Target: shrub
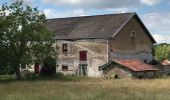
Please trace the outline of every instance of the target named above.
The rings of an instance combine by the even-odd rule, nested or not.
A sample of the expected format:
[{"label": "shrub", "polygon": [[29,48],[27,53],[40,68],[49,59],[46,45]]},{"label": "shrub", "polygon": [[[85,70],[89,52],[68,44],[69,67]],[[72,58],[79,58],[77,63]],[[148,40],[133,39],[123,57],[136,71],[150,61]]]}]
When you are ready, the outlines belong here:
[{"label": "shrub", "polygon": [[55,76],[58,78],[63,77],[64,77],[64,74],[60,72],[58,74],[57,72]]},{"label": "shrub", "polygon": [[15,80],[15,79],[14,75],[0,75],[0,82],[9,81]]},{"label": "shrub", "polygon": [[29,70],[23,70],[19,73],[21,73],[21,78],[24,79],[30,79],[32,74]]},{"label": "shrub", "polygon": [[41,74],[44,75],[54,75],[56,72],[56,59],[52,57],[48,57],[43,60],[43,65],[40,71]]}]

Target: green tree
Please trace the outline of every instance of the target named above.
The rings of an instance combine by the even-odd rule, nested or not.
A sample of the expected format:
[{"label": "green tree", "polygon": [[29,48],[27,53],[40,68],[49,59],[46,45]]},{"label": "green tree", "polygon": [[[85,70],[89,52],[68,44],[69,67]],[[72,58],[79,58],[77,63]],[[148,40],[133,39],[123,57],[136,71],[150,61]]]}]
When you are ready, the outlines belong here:
[{"label": "green tree", "polygon": [[160,43],[162,44],[159,44],[155,46],[154,47],[154,53],[155,59],[162,61],[166,59],[169,59],[170,61],[170,45],[165,43]]},{"label": "green tree", "polygon": [[[23,1],[16,1],[16,2],[9,5],[7,3],[2,5],[0,9],[0,18],[1,16],[0,23],[0,49],[1,55],[0,56],[1,62],[3,58],[8,59],[3,62],[4,64],[8,64],[10,67],[14,68],[15,74],[16,72],[17,79],[21,79],[19,68],[31,63],[36,63],[34,62],[42,63],[43,59],[50,56],[56,59],[56,55],[57,49],[56,51],[56,46],[52,45],[54,44],[53,34],[48,31],[44,24],[46,20],[45,15],[40,13],[37,8],[32,8],[29,6],[25,6],[23,5]],[[8,11],[9,12],[8,16],[6,13],[4,13]]]}]

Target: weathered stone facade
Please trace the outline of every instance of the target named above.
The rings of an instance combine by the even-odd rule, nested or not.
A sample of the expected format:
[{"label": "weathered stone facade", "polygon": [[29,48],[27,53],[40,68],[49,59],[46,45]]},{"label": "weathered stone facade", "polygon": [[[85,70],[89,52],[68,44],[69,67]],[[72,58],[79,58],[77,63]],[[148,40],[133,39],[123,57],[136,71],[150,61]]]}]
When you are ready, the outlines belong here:
[{"label": "weathered stone facade", "polygon": [[[107,66],[102,68],[104,77],[109,78],[113,78],[111,79],[118,78],[153,78],[157,77],[159,72],[158,71],[156,68],[151,69],[144,69],[147,67],[143,68],[139,68],[141,69],[137,71],[137,70],[134,69],[138,69],[137,65],[130,64],[132,65],[130,66],[136,66],[136,68],[134,67],[135,68],[131,67],[131,68],[126,65],[122,64],[124,63],[119,63],[112,61],[112,63],[111,63]],[[149,67],[151,68],[151,66],[147,66]],[[145,66],[144,64],[143,66]],[[140,67],[140,64],[139,65]]]},{"label": "weathered stone facade", "polygon": [[[152,46],[155,42],[155,41],[149,32],[143,24],[139,18],[136,13],[125,13],[123,14],[97,15],[98,16],[75,17],[71,18],[51,19],[46,22],[47,27],[51,32],[55,34],[55,38],[57,41],[57,45],[59,49],[58,58],[58,65],[57,72],[61,72],[65,74],[72,74],[83,75],[93,77],[103,77],[103,73],[108,74],[113,72],[111,71],[106,73],[101,70],[99,70],[99,66],[102,66],[106,64],[110,61],[114,59],[120,59],[124,60],[129,59],[133,60],[134,59],[143,62],[147,63],[153,60],[152,51]],[[118,76],[124,77],[128,77],[133,75],[133,73],[126,70],[124,71],[115,67],[114,71],[121,74]],[[86,58],[81,59],[80,55],[81,56]]]},{"label": "weathered stone facade", "polygon": [[[153,60],[152,49],[153,44],[149,37],[148,36],[146,32],[141,25],[139,21],[137,21],[136,17],[133,17],[128,23],[119,33],[115,35],[115,38],[111,39],[111,43],[110,41],[111,46],[111,50],[110,55],[111,59],[137,59],[144,62],[144,61],[148,63],[149,62]],[[134,36],[132,36],[132,35],[134,31]]]},{"label": "weathered stone facade", "polygon": [[[108,59],[108,42],[107,40],[95,39],[97,40],[91,39],[93,40],[83,40],[69,41],[65,41],[63,40],[57,41],[57,44],[59,48],[59,52],[58,57],[59,55],[58,66],[58,72],[61,72],[65,74],[78,74],[79,70],[79,69],[80,64],[86,64],[87,66],[87,76],[100,77],[102,73],[100,72],[98,67],[106,63],[107,63]],[[79,52],[82,51],[87,51],[87,60],[85,61],[80,61],[79,56]],[[68,46],[68,52],[64,53],[62,51],[62,44],[65,44],[65,42]],[[68,70],[62,70],[62,66],[64,65],[68,66]]]}]

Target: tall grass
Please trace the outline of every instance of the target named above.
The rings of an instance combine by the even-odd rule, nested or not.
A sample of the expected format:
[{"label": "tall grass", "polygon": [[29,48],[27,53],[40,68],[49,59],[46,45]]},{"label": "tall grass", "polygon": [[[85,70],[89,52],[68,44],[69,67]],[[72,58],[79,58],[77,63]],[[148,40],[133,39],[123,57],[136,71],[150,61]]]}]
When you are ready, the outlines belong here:
[{"label": "tall grass", "polygon": [[74,81],[73,80],[67,81],[62,81],[53,79],[49,80],[29,81],[14,81],[2,83],[0,83],[0,99],[3,100],[170,100],[170,79],[163,79],[143,80],[137,80],[125,79],[113,80],[97,79],[83,78],[79,78]]}]

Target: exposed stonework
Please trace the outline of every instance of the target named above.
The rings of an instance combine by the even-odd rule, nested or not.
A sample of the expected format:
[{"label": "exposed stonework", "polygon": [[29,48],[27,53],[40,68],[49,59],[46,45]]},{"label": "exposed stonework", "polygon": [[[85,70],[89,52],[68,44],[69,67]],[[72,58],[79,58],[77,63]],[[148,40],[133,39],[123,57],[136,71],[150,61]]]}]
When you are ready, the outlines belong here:
[{"label": "exposed stonework", "polygon": [[[149,32],[143,24],[139,18],[136,13],[126,13],[122,14],[98,15],[97,16],[75,17],[71,18],[51,19],[47,20],[46,25],[50,32],[54,33],[55,37],[57,41],[57,46],[59,47],[58,60],[58,65],[57,72],[61,72],[65,74],[69,74],[86,75],[92,77],[102,77],[105,72],[99,70],[99,66],[107,65],[107,63],[113,59],[124,60],[131,59],[139,60],[143,62],[147,63],[153,60],[152,51],[152,47],[155,41]],[[113,70],[118,72],[120,77],[128,77],[133,75],[134,73],[122,70],[116,68]],[[80,55],[87,58],[82,61]],[[107,74],[112,73],[112,70]],[[142,72],[147,75],[147,72]],[[67,47],[67,50],[64,49]]]},{"label": "exposed stonework", "polygon": [[[58,65],[59,63],[58,70],[60,72],[62,72],[66,74],[78,74],[79,66],[79,64],[87,64],[87,76],[99,77],[101,76],[101,72],[99,70],[99,66],[103,65],[103,64],[107,63],[108,59],[108,54],[107,52],[108,48],[107,44],[107,40],[84,40],[70,41],[66,41],[60,40],[62,41],[57,41],[57,44],[59,48],[59,56]],[[82,50],[86,50],[87,52],[87,61],[81,62],[79,60],[79,51],[81,51]],[[68,53],[63,53],[62,50],[62,44],[64,43],[68,44]],[[62,69],[62,65],[66,65],[68,66],[68,70],[67,71],[63,71]]]},{"label": "exposed stonework", "polygon": [[[118,58],[116,59],[137,59],[144,62],[144,61],[148,62],[152,61],[153,58],[152,53],[152,47],[153,43],[152,42],[149,38],[147,34],[143,29],[136,17],[133,17],[128,23],[119,33],[115,35],[115,38],[111,39],[111,43],[110,41],[111,46],[110,49],[111,47],[110,55],[112,59]],[[131,36],[133,31],[135,35],[134,37]]]}]

